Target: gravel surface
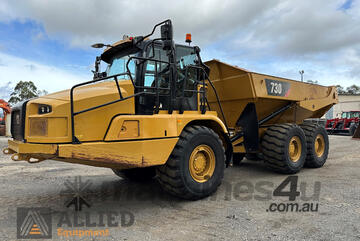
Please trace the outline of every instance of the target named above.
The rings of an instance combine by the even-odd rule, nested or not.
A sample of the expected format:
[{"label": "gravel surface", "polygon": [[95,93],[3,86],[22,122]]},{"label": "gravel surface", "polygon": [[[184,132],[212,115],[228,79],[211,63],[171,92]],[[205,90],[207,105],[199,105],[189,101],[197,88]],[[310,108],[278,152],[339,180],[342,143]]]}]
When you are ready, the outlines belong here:
[{"label": "gravel surface", "polygon": [[[184,201],[168,195],[161,190],[156,180],[146,183],[134,183],[117,177],[110,169],[90,167],[81,165],[49,161],[36,164],[11,161],[10,157],[0,154],[0,240],[16,240],[17,207],[42,207],[51,209],[52,221],[52,238],[64,240],[198,240],[349,240],[360,240],[360,141],[352,140],[347,136],[330,136],[330,151],[328,162],[321,169],[312,169],[304,168],[298,175],[298,189],[300,194],[295,201],[289,201],[288,197],[274,197],[272,193],[288,176],[275,173],[268,169],[259,161],[245,161],[239,166],[226,169],[223,184],[213,196],[199,201]],[[58,226],[64,230],[82,229],[102,230],[109,229],[108,237],[98,237],[58,236]],[[65,212],[71,223],[75,225],[74,215],[79,218],[78,223],[84,222],[87,214],[97,227],[69,227],[63,222],[59,225]],[[319,208],[311,212],[280,211],[282,207],[289,203],[295,203],[300,206],[309,204]],[[83,204],[81,212],[74,212],[74,205],[66,206],[76,196],[88,203],[89,207]],[[67,184],[76,182],[80,177],[85,190],[72,191]],[[2,150],[7,144],[7,139],[0,136],[0,146]],[[271,203],[278,206],[279,210],[269,211]],[[105,227],[101,226],[100,216],[105,213],[104,219]],[[111,213],[115,217],[114,221],[106,222]]]}]

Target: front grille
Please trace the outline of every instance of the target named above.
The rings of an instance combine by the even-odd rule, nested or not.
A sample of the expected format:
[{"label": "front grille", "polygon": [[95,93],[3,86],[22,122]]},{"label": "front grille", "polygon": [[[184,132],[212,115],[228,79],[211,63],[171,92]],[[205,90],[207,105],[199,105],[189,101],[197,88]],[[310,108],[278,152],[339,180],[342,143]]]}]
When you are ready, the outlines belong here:
[{"label": "front grille", "polygon": [[11,132],[12,136],[15,140],[24,141],[25,118],[26,111],[26,107],[27,101],[26,101],[12,108],[11,119]]}]

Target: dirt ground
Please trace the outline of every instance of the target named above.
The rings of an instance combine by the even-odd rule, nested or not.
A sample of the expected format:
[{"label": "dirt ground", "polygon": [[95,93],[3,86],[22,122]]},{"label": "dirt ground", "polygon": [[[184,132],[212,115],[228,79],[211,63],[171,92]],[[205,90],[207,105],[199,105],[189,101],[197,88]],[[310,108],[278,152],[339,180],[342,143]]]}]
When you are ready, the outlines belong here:
[{"label": "dirt ground", "polygon": [[[168,195],[161,190],[156,180],[146,183],[134,183],[117,177],[110,169],[98,168],[52,161],[47,161],[37,164],[11,161],[10,157],[0,154],[0,240],[15,240],[17,236],[17,208],[50,208],[52,217],[52,238],[64,240],[199,240],[354,240],[360,240],[360,141],[356,141],[347,136],[330,136],[330,151],[328,160],[324,167],[317,169],[304,168],[298,175],[298,190],[300,194],[295,201],[289,201],[289,197],[273,196],[273,192],[287,176],[275,173],[265,167],[261,162],[245,160],[242,165],[226,169],[223,184],[213,196],[199,201],[184,201]],[[109,230],[106,237],[68,236],[59,231],[59,226],[63,230],[87,229],[98,230]],[[301,206],[307,203],[318,209],[295,211],[283,209],[289,202]],[[82,205],[82,212],[74,212],[75,205],[71,205],[71,200],[83,200],[87,205]],[[66,226],[69,220],[63,221],[65,212],[71,223],[75,227],[75,216],[79,218],[78,225],[87,225],[79,228]],[[83,184],[72,190],[70,185],[80,178]],[[7,142],[6,138],[0,136],[0,147],[4,148]],[[100,222],[100,212],[108,215]],[[115,220],[108,220],[111,213]],[[87,214],[90,221],[86,224]]]}]

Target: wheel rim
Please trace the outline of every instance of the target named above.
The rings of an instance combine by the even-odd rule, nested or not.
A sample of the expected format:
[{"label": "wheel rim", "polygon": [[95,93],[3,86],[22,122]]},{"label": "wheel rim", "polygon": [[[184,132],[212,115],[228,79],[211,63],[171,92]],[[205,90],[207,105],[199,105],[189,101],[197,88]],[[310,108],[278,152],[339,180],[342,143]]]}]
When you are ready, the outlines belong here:
[{"label": "wheel rim", "polygon": [[292,162],[296,162],[300,159],[302,151],[302,146],[300,138],[297,136],[293,136],[290,141],[288,150],[289,152],[289,156]]},{"label": "wheel rim", "polygon": [[206,182],[206,181],[210,179],[214,172],[215,168],[215,155],[212,149],[208,146],[203,144],[196,147],[193,151],[190,156],[189,163],[189,170],[191,175],[194,180],[200,183]]},{"label": "wheel rim", "polygon": [[319,134],[318,134],[315,139],[315,152],[318,157],[320,157],[324,154],[325,150],[325,141],[323,135]]}]

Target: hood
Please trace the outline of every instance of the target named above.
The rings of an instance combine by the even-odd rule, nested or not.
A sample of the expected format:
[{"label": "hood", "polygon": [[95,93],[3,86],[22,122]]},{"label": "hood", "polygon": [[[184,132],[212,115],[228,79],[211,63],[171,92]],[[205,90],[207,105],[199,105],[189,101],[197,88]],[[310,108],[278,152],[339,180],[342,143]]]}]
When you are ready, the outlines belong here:
[{"label": "hood", "polygon": [[[74,100],[79,101],[84,99],[88,99],[93,97],[100,96],[109,95],[118,93],[117,87],[115,81],[108,81],[95,84],[91,84],[75,88],[73,92]],[[70,89],[65,90],[46,95],[39,97],[46,99],[53,99],[65,101],[70,101]],[[119,84],[121,92],[124,97],[129,96],[128,93],[132,93],[133,86],[130,80],[119,80]]]}]

